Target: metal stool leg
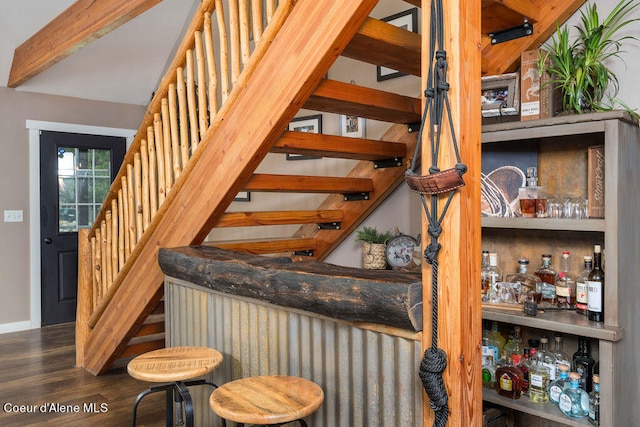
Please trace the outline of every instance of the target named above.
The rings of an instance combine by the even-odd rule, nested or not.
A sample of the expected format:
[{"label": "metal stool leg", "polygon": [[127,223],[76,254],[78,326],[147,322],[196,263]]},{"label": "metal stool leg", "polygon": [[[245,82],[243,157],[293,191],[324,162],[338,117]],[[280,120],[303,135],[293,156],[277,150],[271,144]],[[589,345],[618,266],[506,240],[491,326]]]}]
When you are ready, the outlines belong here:
[{"label": "metal stool leg", "polygon": [[175,382],[175,388],[181,400],[184,404],[184,409],[186,425],[188,427],[194,427],[194,416],[193,403],[188,389],[183,382]]},{"label": "metal stool leg", "polygon": [[[172,395],[167,392],[173,391],[174,385],[170,383],[171,384],[164,384],[156,386],[153,386],[146,390],[140,393],[137,397],[134,403],[132,419],[132,426],[134,427],[136,426],[137,412],[138,406],[142,399],[147,395],[155,393],[164,391],[170,396]],[[173,418],[171,413],[171,423],[173,423],[172,418]],[[172,403],[170,401],[170,409]]]}]

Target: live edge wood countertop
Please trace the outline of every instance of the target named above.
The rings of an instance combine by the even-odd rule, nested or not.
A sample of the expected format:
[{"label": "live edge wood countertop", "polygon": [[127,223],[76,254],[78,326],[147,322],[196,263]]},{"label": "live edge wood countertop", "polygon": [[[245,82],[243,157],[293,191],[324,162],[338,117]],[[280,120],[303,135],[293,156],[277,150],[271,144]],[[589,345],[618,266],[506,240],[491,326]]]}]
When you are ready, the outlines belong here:
[{"label": "live edge wood countertop", "polygon": [[291,258],[281,257],[277,258],[253,255],[206,246],[191,246],[169,249],[160,249],[159,262],[165,275],[220,292],[252,298],[273,304],[307,311],[342,320],[356,322],[369,322],[414,331],[422,331],[422,301],[420,273],[394,270],[373,270],[345,267],[317,261],[291,262]]}]

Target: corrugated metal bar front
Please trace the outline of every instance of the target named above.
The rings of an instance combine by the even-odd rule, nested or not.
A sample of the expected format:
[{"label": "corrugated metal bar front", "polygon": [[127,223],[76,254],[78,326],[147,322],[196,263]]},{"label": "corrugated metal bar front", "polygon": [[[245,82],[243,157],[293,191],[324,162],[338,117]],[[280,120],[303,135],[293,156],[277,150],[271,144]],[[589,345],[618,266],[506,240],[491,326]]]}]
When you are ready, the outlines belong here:
[{"label": "corrugated metal bar front", "polygon": [[[199,345],[218,349],[224,356],[224,363],[209,377],[217,384],[248,376],[278,374],[300,376],[318,383],[325,392],[325,400],[318,412],[307,419],[310,426],[363,427],[389,427],[422,426],[421,385],[417,374],[421,356],[419,335],[407,332],[406,336],[397,336],[360,328],[348,323],[297,310],[262,303],[258,301],[220,293],[173,278],[167,278],[165,288],[168,346]],[[222,425],[208,407],[209,389],[195,386],[193,391],[198,425]]]}]

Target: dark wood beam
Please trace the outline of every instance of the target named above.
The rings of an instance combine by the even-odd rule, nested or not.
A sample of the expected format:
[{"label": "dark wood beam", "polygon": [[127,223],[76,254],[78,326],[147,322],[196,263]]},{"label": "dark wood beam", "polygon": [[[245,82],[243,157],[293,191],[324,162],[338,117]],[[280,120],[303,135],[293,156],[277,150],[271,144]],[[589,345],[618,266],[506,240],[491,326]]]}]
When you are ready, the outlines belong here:
[{"label": "dark wood beam", "polygon": [[92,42],[139,15],[163,0],[78,0],[15,50],[8,83],[8,87],[16,87]]}]

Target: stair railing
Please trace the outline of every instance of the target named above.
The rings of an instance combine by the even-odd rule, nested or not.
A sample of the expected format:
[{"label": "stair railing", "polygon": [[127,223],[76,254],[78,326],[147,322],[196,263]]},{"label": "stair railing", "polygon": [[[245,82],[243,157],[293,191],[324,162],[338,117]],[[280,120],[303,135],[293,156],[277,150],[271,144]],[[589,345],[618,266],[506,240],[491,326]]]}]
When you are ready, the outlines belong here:
[{"label": "stair railing", "polygon": [[263,55],[269,43],[260,43],[262,39],[271,39],[283,25],[296,0],[232,0],[223,4],[223,0],[203,0],[187,31],[175,57],[148,107],[141,125],[90,231],[79,235],[88,239],[87,246],[91,274],[78,276],[91,283],[78,283],[89,302],[88,328],[93,328],[124,278],[154,228],[154,220],[161,216],[160,208],[180,185],[180,175],[187,172],[190,161],[195,161],[194,156],[214,117],[226,103],[232,103],[234,86],[242,86],[243,77],[242,72],[250,60],[256,61]]}]

